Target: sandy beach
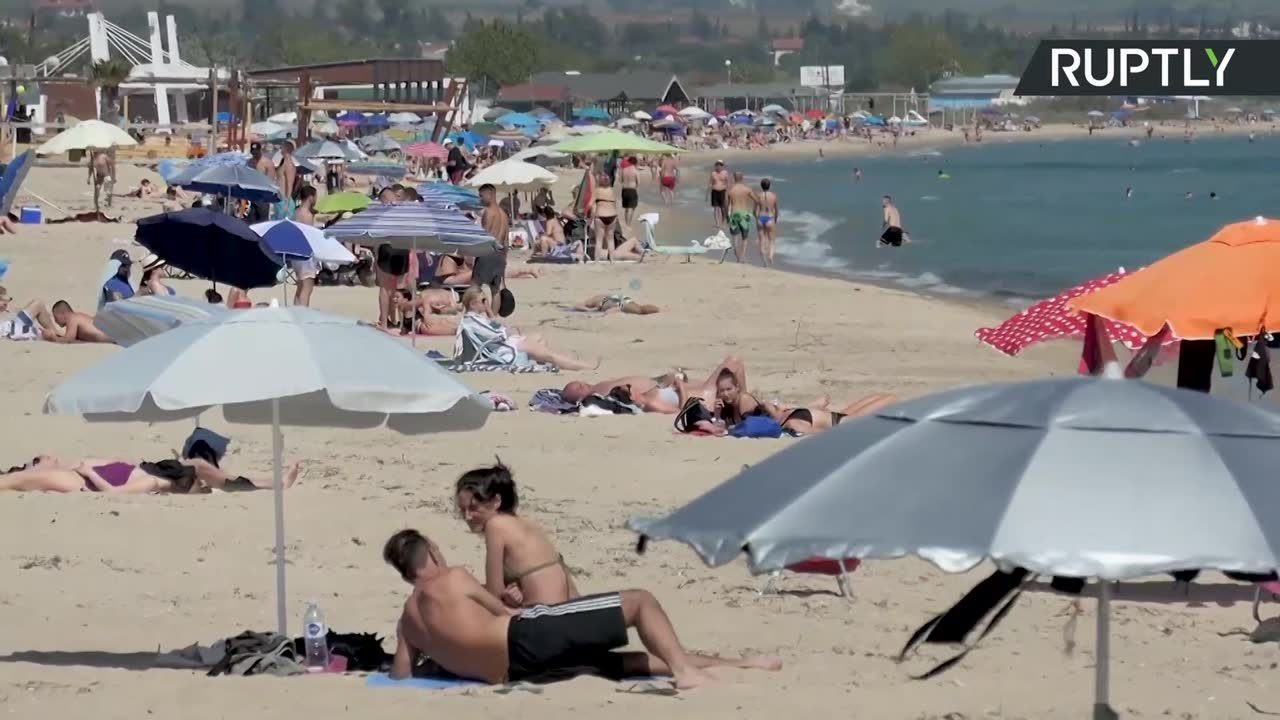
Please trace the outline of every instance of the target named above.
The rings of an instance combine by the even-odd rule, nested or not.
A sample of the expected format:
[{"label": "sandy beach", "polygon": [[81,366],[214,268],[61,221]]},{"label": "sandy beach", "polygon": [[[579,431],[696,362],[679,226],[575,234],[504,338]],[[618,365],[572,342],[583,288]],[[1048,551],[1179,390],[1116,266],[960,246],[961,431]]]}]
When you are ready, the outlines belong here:
[{"label": "sandy beach", "polygon": [[[745,359],[750,389],[764,397],[800,402],[824,393],[840,404],[877,391],[908,397],[967,383],[1074,373],[1078,348],[1071,343],[1039,347],[1013,360],[976,343],[972,330],[1004,319],[999,308],[954,303],[897,290],[725,263],[658,258],[654,262],[542,268],[543,278],[510,281],[520,305],[510,324],[544,335],[553,347],[603,361],[598,371],[555,375],[490,373],[459,376],[471,387],[512,396],[520,410],[493,415],[483,431],[410,439],[392,433],[285,429],[286,457],[302,463],[303,477],[286,495],[291,623],[296,632],[308,598],[319,600],[333,630],[391,635],[408,587],[380,560],[381,543],[398,528],[417,527],[440,543],[449,561],[480,573],[484,548],[453,510],[451,487],[459,473],[499,457],[515,471],[527,513],[548,529],[585,592],[646,587],[663,602],[687,645],[698,650],[779,654],[787,664],[780,674],[725,673],[724,684],[668,698],[623,693],[626,687],[587,677],[545,687],[538,695],[471,690],[366,689],[362,676],[230,679],[153,666],[156,652],[274,626],[271,493],[221,494],[200,497],[9,494],[0,497],[0,706],[15,718],[262,717],[400,716],[648,719],[663,715],[703,719],[827,715],[867,718],[1084,718],[1092,691],[1094,603],[1085,599],[1075,634],[1069,633],[1072,599],[1045,591],[1029,591],[997,631],[957,667],[934,681],[909,680],[943,652],[901,666],[893,660],[913,629],[957,600],[985,571],[950,577],[918,559],[865,563],[853,577],[853,600],[837,597],[830,577],[785,576],[781,595],[761,596],[742,562],[709,570],[684,546],[658,543],[640,557],[622,524],[629,515],[665,513],[795,441],[688,437],[673,433],[670,416],[570,418],[532,412],[525,405],[537,388],[684,368],[698,381],[728,354]],[[1124,585],[1112,615],[1112,702],[1125,717],[1255,718],[1247,702],[1280,713],[1279,646],[1218,634],[1247,625],[1253,589],[1206,574],[1185,601],[1162,579]],[[40,413],[44,396],[53,386],[119,348],[0,341],[0,363],[5,369],[0,429],[7,467],[46,452],[74,462],[85,456],[157,461],[178,448],[190,425],[94,424]],[[66,300],[91,312],[100,268],[114,248],[141,255],[127,223],[26,226],[0,240],[0,255],[11,263],[3,283],[16,302]],[[238,474],[263,477],[270,471],[269,431],[226,424],[216,411],[206,424],[235,438],[225,466]],[[29,189],[71,211],[91,203],[83,169],[36,168],[27,180]],[[312,303],[320,310],[371,320],[377,311],[373,289],[322,287]],[[565,308],[592,295],[620,291],[663,310],[642,317],[571,312]],[[706,237],[705,213],[660,208],[664,242]],[[128,220],[159,210],[158,203],[128,201],[122,206]],[[418,347],[450,352],[453,338],[428,338]],[[935,144],[958,134],[936,132],[903,141]],[[146,171],[127,167],[117,187],[134,184]],[[176,282],[182,295],[197,296],[204,282]],[[641,194],[650,203],[656,195],[646,175]],[[576,172],[556,190],[562,204]],[[280,296],[278,291],[254,291],[257,301]],[[1024,133],[989,134],[991,142]]]}]

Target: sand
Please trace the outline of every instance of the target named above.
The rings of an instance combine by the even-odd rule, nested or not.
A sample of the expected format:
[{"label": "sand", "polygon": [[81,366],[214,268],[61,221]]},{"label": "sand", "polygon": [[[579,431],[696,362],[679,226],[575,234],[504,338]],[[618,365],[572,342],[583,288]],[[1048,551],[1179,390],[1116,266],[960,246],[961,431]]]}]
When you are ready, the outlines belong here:
[{"label": "sand", "polygon": [[[590,677],[548,687],[539,695],[504,696],[487,689],[448,692],[366,688],[360,676],[212,680],[197,672],[152,668],[155,651],[274,627],[271,493],[190,497],[12,494],[0,495],[0,706],[16,718],[250,717],[412,717],[632,718],[676,717],[1079,718],[1089,710],[1093,664],[1093,602],[1085,601],[1072,655],[1063,653],[1070,599],[1032,591],[979,650],[942,678],[917,683],[894,657],[912,629],[956,600],[982,573],[948,577],[920,560],[868,562],[853,576],[854,599],[836,598],[831,578],[786,576],[778,596],[761,596],[742,562],[709,570],[684,546],[658,542],[642,557],[622,524],[630,514],[666,512],[794,441],[692,438],[673,434],[670,416],[565,419],[524,409],[531,391],[579,377],[600,379],[683,367],[699,378],[729,353],[746,359],[750,387],[764,396],[799,401],[824,393],[841,402],[879,391],[912,396],[964,383],[1034,377],[1074,371],[1076,347],[1048,345],[1011,360],[975,343],[971,332],[1008,312],[842,281],[726,264],[661,259],[652,263],[545,269],[543,279],[511,281],[521,306],[512,323],[543,334],[553,346],[604,360],[596,373],[464,375],[470,387],[508,393],[523,409],[493,416],[483,430],[469,434],[407,439],[392,433],[286,429],[286,456],[303,462],[304,476],[286,498],[291,624],[296,632],[307,598],[319,599],[333,629],[391,634],[407,588],[380,559],[381,544],[393,531],[412,525],[437,539],[450,561],[480,571],[484,549],[452,512],[450,487],[459,473],[499,456],[515,469],[527,513],[548,528],[587,592],[647,587],[665,604],[687,645],[704,651],[778,653],[787,664],[779,674],[727,672],[724,684],[671,699],[618,693],[621,688]],[[1250,589],[1211,577],[1193,588],[1189,605],[1161,580],[1124,586],[1113,615],[1113,704],[1131,717],[1252,718],[1247,701],[1280,712],[1275,676],[1280,649],[1216,634],[1247,623]],[[189,425],[89,425],[78,418],[41,415],[42,398],[51,387],[118,348],[1,342],[3,465],[23,463],[36,453],[141,460],[169,457]],[[0,255],[12,263],[4,284],[17,301],[63,298],[91,310],[96,278],[109,251],[130,245],[130,224],[23,225],[19,235],[0,238]],[[269,473],[269,432],[226,424],[216,412],[207,422],[236,440],[225,466],[246,476]],[[31,173],[30,188],[70,210],[89,204],[81,171],[39,168]],[[662,314],[640,317],[566,312],[563,305],[617,289],[663,308]],[[372,320],[376,308],[370,288],[319,288],[313,304],[320,309]],[[695,231],[706,218],[668,210],[669,227]],[[132,218],[157,208],[135,201],[124,208]],[[452,340],[436,338],[419,346],[447,351]],[[180,293],[195,296],[204,284],[181,281]],[[142,175],[126,169],[122,187]]]}]

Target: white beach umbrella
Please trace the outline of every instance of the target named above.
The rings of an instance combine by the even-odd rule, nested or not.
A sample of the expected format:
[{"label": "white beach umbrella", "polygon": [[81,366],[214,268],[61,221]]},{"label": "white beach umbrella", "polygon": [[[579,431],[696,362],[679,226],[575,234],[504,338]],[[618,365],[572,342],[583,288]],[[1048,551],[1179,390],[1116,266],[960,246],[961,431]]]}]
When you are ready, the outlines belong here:
[{"label": "white beach umbrella", "polygon": [[640,121],[632,118],[622,118],[614,122],[614,126],[621,129],[635,126],[640,124]]},{"label": "white beach umbrella", "polygon": [[267,121],[280,124],[288,125],[297,123],[297,114],[294,110],[289,112],[280,113],[267,117]]},{"label": "white beach umbrella", "polygon": [[695,106],[690,106],[680,110],[678,114],[682,117],[693,119],[703,119],[712,115],[699,107]]},{"label": "white beach umbrella", "polygon": [[172,329],[186,322],[206,319],[212,315],[228,312],[224,306],[179,296],[146,295],[107,303],[94,315],[94,325],[119,346],[128,347],[148,338]]},{"label": "white beach umbrella", "polygon": [[264,136],[271,136],[281,132],[287,129],[285,125],[270,121],[264,121],[251,124],[249,128],[250,133],[254,135]]},{"label": "white beach umbrella", "polygon": [[633,112],[631,116],[634,119],[643,121],[652,120],[652,116],[648,113],[642,110],[638,110]]},{"label": "white beach umbrella", "polygon": [[403,433],[474,430],[484,425],[490,405],[441,367],[385,333],[351,319],[328,315],[303,307],[270,307],[227,312],[181,325],[114,354],[56,387],[45,399],[45,414],[79,414],[91,421],[157,422],[196,417],[220,405],[228,422],[273,426],[275,541],[278,631],[287,635],[281,425],[364,429],[384,427]]},{"label": "white beach umbrella", "polygon": [[318,120],[312,122],[311,127],[313,132],[322,135],[334,135],[338,133],[340,129],[334,121],[330,120]]},{"label": "white beach umbrella", "polygon": [[326,235],[321,229],[291,220],[278,220],[254,224],[249,227],[260,236],[266,237],[268,233],[279,233],[284,232],[297,233],[312,251],[312,259],[318,262],[337,264],[355,263],[356,258],[349,250],[336,240]]},{"label": "white beach umbrella", "polygon": [[479,187],[487,184],[492,185],[500,192],[508,192],[525,191],[553,184],[558,179],[555,174],[537,165],[516,159],[509,159],[485,168],[468,180],[466,184],[472,187]]},{"label": "white beach umbrella", "polygon": [[411,112],[396,112],[389,114],[388,119],[391,123],[402,124],[415,124],[421,122],[422,118],[416,114]]},{"label": "white beach umbrella", "polygon": [[36,152],[37,156],[63,154],[73,150],[84,150],[92,148],[105,148],[137,145],[136,140],[119,127],[97,120],[86,120],[57,135],[37,148]]}]

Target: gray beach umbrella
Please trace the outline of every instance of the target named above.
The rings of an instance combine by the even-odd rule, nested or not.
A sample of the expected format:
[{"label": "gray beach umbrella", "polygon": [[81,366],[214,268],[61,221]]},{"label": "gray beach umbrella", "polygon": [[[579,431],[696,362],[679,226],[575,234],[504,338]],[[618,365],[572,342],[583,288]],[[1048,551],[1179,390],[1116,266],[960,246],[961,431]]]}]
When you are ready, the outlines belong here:
[{"label": "gray beach umbrella", "polygon": [[[1073,378],[966,387],[904,402],[806,439],[754,466],[664,518],[632,518],[627,526],[647,538],[682,540],[711,565],[723,565],[744,552],[754,573],[769,572],[809,558],[894,558],[916,554],[948,572],[964,572],[988,558],[1004,568],[1019,567],[1045,575],[1120,580],[1191,568],[1268,573],[1280,566],[1280,486],[1274,475],[1280,464],[1280,414],[1259,407],[1132,380]],[[1107,717],[1109,582],[1100,582],[1095,717]]]},{"label": "gray beach umbrella", "polygon": [[302,307],[270,307],[217,313],[203,320],[192,320],[123,349],[57,386],[45,399],[46,414],[79,414],[91,421],[159,422],[195,417],[219,405],[228,422],[272,426],[278,632],[287,635],[281,425],[365,429],[385,427],[404,434],[472,430],[483,426],[491,405],[434,362],[385,333],[351,319],[329,315]]}]

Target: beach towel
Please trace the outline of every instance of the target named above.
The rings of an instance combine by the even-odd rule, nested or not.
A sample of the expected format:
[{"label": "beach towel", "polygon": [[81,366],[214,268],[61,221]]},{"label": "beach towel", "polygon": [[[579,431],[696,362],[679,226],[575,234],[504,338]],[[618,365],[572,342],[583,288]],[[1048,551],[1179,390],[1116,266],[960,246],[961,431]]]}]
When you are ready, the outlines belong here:
[{"label": "beach towel", "polygon": [[[401,680],[392,679],[385,673],[373,673],[366,678],[366,687],[377,688],[398,687],[431,690],[444,690],[448,689],[490,687],[487,683],[448,675],[436,675],[421,677],[413,677]],[[670,678],[652,676],[620,679],[619,682],[669,682]],[[504,689],[514,686],[526,686],[534,683],[520,682],[495,687],[495,692],[502,693]],[[547,679],[549,681],[569,679],[577,674],[566,674]]]},{"label": "beach towel", "polygon": [[577,403],[570,402],[564,399],[561,389],[551,388],[545,388],[535,391],[528,404],[530,408],[536,411],[557,414],[567,414],[576,412],[578,408]]},{"label": "beach towel", "polygon": [[559,373],[559,367],[551,364],[533,362],[522,366],[485,360],[461,361],[443,355],[435,351],[430,351],[425,355],[450,371],[459,373],[474,372],[496,372],[500,371],[514,373]]},{"label": "beach towel", "polygon": [[582,400],[578,405],[578,415],[585,417],[592,417],[608,415],[636,415],[643,414],[643,410],[632,402],[627,390],[618,386],[612,390],[609,395],[593,394]]}]

